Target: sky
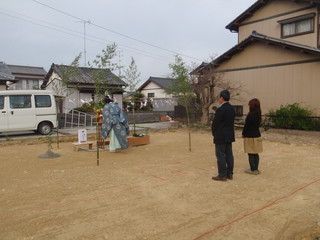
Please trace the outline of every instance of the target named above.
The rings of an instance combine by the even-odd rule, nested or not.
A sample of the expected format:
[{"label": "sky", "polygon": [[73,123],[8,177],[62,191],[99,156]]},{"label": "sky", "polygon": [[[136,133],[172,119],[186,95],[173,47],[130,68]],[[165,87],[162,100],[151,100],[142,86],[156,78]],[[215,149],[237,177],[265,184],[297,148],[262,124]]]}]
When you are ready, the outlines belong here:
[{"label": "sky", "polygon": [[48,72],[52,63],[69,65],[82,52],[80,65],[85,66],[87,62],[91,62],[109,45],[113,43],[117,44],[117,55],[112,61],[124,67],[121,72],[113,72],[117,75],[122,74],[130,66],[131,58],[135,60],[140,76],[139,86],[151,77],[167,77],[172,73],[168,65],[174,63],[176,55],[180,55],[184,61],[191,69],[220,55],[238,43],[237,33],[232,33],[225,27],[257,0],[89,0],[0,0],[0,20],[1,24],[0,45],[0,61],[7,63],[5,64],[42,67]]}]

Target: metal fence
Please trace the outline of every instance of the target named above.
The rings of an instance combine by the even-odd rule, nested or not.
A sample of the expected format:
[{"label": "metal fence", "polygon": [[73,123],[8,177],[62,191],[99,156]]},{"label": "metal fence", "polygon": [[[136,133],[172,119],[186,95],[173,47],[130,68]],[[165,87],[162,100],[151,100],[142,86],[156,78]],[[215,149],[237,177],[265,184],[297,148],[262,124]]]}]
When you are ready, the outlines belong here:
[{"label": "metal fence", "polygon": [[95,126],[96,122],[96,120],[95,115],[82,112],[75,110],[70,110],[65,113],[58,114],[59,128],[76,127],[80,127],[91,126],[89,127]]}]

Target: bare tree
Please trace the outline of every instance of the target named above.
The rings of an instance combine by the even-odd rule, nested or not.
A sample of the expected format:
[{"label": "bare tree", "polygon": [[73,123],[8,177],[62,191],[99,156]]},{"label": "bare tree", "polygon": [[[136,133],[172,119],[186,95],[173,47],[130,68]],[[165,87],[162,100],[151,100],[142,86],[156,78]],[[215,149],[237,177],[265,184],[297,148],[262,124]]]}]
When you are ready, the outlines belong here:
[{"label": "bare tree", "polygon": [[195,70],[191,73],[192,75],[193,89],[196,95],[201,107],[202,112],[201,121],[202,124],[209,124],[209,107],[219,99],[218,95],[222,89],[226,89],[230,91],[233,99],[239,98],[239,93],[242,89],[242,85],[238,82],[231,82],[230,80],[226,79],[223,72],[215,70],[215,69],[210,67],[208,63],[203,65],[207,65],[199,71]]}]

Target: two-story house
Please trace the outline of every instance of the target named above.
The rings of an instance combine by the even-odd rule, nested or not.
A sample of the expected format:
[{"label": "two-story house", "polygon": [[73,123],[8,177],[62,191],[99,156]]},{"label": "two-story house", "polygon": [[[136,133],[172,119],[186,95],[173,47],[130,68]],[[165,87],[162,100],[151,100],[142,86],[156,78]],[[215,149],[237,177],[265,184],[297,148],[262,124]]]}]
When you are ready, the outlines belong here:
[{"label": "two-story house", "polygon": [[221,72],[224,79],[232,83],[239,83],[243,86],[239,92],[241,100],[232,102],[236,105],[242,105],[244,114],[249,110],[247,104],[250,99],[255,97],[260,99],[262,106],[263,114],[272,109],[277,109],[282,105],[298,103],[313,110],[316,114],[320,115],[320,24],[320,0],[309,1],[305,0],[258,0],[225,27],[232,32],[238,34],[238,44],[209,63],[200,65],[194,72],[199,76],[211,71]]},{"label": "two-story house", "polygon": [[25,90],[40,89],[40,86],[44,80],[47,73],[43,67],[26,66],[16,65],[10,65],[0,61],[0,90],[8,90],[6,89],[14,90]]}]

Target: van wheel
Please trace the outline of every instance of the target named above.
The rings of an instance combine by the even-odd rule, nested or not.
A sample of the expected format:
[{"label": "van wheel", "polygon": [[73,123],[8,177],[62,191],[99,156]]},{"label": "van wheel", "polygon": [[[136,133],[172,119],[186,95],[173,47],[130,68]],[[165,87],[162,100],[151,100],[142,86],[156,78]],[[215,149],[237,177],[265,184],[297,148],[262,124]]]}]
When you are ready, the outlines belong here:
[{"label": "van wheel", "polygon": [[38,128],[38,132],[43,135],[48,135],[52,130],[52,124],[47,122],[42,122],[44,123],[39,124]]}]

